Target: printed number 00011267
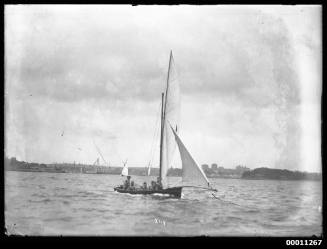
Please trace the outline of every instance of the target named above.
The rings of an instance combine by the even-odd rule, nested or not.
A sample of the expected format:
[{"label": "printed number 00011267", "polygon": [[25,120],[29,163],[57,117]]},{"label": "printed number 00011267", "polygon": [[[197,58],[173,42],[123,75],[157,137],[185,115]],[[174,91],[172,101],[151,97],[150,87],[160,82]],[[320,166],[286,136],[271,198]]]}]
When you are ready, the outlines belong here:
[{"label": "printed number 00011267", "polygon": [[286,245],[309,245],[316,246],[321,244],[322,240],[286,240]]}]

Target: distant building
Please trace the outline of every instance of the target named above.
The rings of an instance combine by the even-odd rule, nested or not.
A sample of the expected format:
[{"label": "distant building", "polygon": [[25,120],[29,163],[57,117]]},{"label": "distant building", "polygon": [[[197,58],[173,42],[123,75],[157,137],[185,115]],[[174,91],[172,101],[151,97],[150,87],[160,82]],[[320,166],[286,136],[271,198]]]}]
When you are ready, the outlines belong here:
[{"label": "distant building", "polygon": [[246,166],[239,165],[235,167],[235,169],[239,174],[243,174],[243,172],[248,171],[251,169],[246,167]]},{"label": "distant building", "polygon": [[217,164],[215,163],[214,162],[211,166],[212,171],[213,170],[217,170],[218,168]]},{"label": "distant building", "polygon": [[204,171],[208,170],[209,169],[209,165],[205,164],[204,164],[201,166]]}]

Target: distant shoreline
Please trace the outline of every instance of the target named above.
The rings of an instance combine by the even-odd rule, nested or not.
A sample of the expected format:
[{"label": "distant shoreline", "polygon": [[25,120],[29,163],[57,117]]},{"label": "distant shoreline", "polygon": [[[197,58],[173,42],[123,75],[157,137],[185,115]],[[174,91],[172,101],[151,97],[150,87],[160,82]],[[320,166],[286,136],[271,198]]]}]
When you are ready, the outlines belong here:
[{"label": "distant shoreline", "polygon": [[[203,170],[208,178],[230,179],[253,180],[298,180],[321,181],[322,177],[321,173],[312,173],[296,171],[292,171],[283,169],[259,168],[252,170],[243,166],[238,166],[234,169],[226,169],[222,167],[213,167],[209,168],[208,165],[202,165]],[[70,164],[66,163],[58,164],[42,164],[19,161],[14,158],[9,159],[5,157],[5,170],[8,171],[37,172],[60,173],[69,173],[92,174],[101,174],[120,175],[121,173],[122,167],[114,167],[80,164]],[[147,167],[129,167],[129,174],[133,176],[147,176]],[[178,168],[170,168],[168,171],[168,176],[173,177],[181,177],[182,173],[182,170]],[[151,172],[150,176],[159,176],[159,168],[151,168]]]}]

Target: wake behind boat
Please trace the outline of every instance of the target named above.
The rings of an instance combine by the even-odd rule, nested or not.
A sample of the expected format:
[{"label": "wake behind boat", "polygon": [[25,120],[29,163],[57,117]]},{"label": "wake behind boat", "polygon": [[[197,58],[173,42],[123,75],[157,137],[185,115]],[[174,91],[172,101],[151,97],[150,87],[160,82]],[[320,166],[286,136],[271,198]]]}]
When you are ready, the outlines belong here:
[{"label": "wake behind boat", "polygon": [[[161,108],[161,121],[160,146],[159,177],[157,178],[157,182],[152,181],[149,188],[145,182],[142,186],[137,187],[128,175],[128,169],[125,164],[122,171],[122,175],[128,176],[124,184],[114,188],[114,190],[120,193],[139,194],[147,195],[150,194],[163,194],[180,199],[183,187],[194,187],[217,191],[212,188],[205,174],[192,157],[178,135],[179,129],[180,99],[180,92],[179,83],[174,63],[172,52],[170,54],[166,88],[164,93],[162,93]],[[168,181],[167,175],[168,169],[172,162],[176,144],[177,144],[182,163],[182,185],[178,186],[171,186]]]}]

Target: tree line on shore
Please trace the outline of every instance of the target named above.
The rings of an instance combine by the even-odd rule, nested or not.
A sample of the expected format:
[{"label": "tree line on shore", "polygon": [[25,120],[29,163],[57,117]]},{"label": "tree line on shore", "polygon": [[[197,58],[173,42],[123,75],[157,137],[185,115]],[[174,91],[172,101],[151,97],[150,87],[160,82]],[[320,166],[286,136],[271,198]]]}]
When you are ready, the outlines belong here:
[{"label": "tree line on shore", "polygon": [[310,180],[319,181],[322,179],[322,175],[319,173],[312,173],[296,171],[292,171],[284,169],[274,169],[262,167],[263,168],[257,168],[253,170],[245,172],[242,176],[242,179],[261,179],[282,180]]}]

